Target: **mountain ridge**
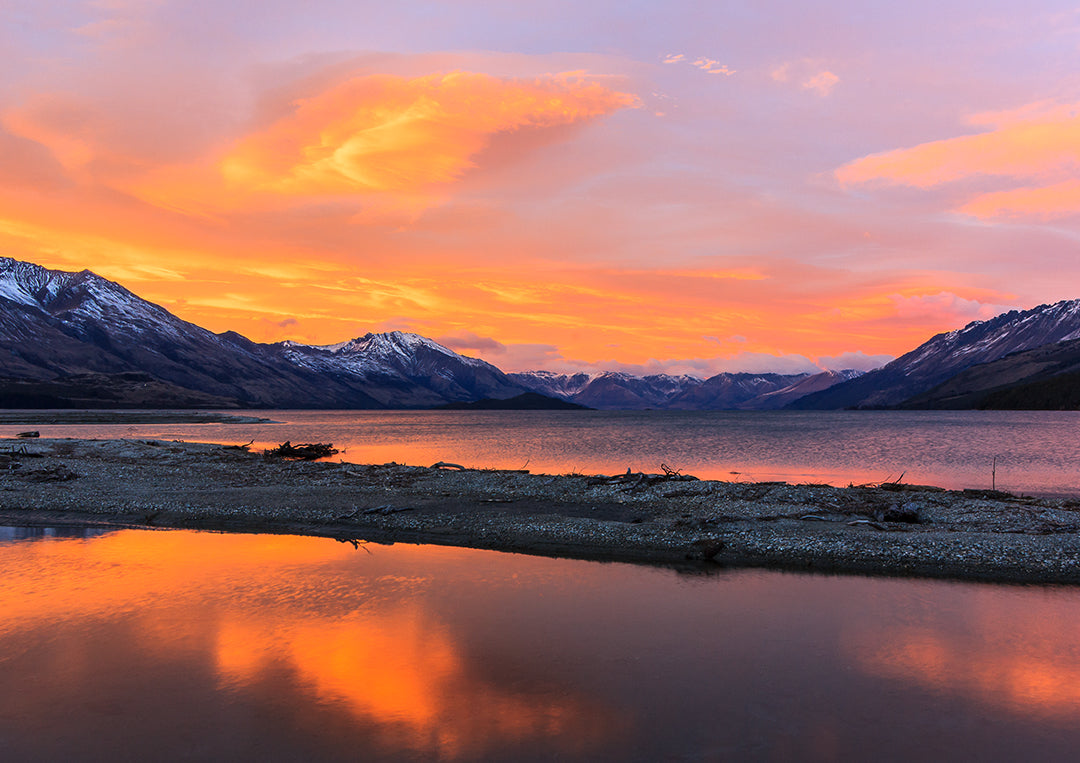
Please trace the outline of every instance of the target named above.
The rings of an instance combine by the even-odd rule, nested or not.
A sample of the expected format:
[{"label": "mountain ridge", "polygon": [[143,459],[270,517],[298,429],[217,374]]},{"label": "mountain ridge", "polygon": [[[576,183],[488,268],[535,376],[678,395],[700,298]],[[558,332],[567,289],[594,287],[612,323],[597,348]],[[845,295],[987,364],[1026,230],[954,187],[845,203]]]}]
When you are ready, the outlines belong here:
[{"label": "mountain ridge", "polygon": [[[430,408],[450,403],[507,399],[531,392],[599,409],[726,409],[776,406],[772,393],[800,394],[811,375],[724,373],[705,379],[687,375],[655,374],[641,377],[619,372],[556,374],[549,372],[506,373],[484,360],[463,356],[419,334],[399,331],[370,333],[335,344],[311,345],[289,340],[263,345],[232,331],[215,333],[182,319],[91,271],[60,271],[8,258],[0,258],[0,375],[26,399],[35,399],[29,381],[52,384],[38,399],[55,399],[60,389],[87,405],[97,399],[121,407],[131,402],[106,392],[110,381],[131,391],[132,399],[147,399],[147,390],[131,374],[146,374],[154,381],[154,399],[160,405],[172,398],[179,406],[198,400],[219,402],[221,407],[282,408]],[[817,386],[836,379],[821,377]]]},{"label": "mountain ridge", "polygon": [[936,335],[926,342],[878,369],[791,402],[786,407],[797,409],[886,408],[899,406],[909,399],[922,394],[962,372],[977,365],[995,361],[1009,354],[1080,338],[1080,299],[1041,305],[1024,311],[1013,310],[983,321],[973,321],[960,329]]}]

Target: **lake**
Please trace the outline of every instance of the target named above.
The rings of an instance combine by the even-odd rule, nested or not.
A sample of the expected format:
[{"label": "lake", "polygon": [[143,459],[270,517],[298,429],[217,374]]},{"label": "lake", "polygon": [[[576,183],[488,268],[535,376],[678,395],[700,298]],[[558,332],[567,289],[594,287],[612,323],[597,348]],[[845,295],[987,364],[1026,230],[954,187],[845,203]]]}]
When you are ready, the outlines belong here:
[{"label": "lake", "polygon": [[7,760],[748,760],[1065,760],[1080,747],[1080,590],[798,574],[751,570],[690,574],[659,568],[540,558],[456,548],[341,544],[330,539],[169,531],[93,531],[1,528],[0,550],[0,759]]},{"label": "lake", "polygon": [[[496,412],[432,411],[259,411],[277,423],[253,424],[34,426],[46,437],[124,437],[197,440],[230,443],[254,442],[256,447],[268,447],[285,442],[332,442],[344,451],[338,458],[360,463],[402,463],[429,465],[441,460],[477,467],[527,469],[544,473],[615,473],[627,470],[659,472],[663,464],[703,478],[748,481],[822,482],[839,485],[895,480],[953,488],[989,488],[1045,496],[1080,494],[1080,412],[935,411],[715,412],[506,411]],[[29,427],[0,425],[0,438]]]}]

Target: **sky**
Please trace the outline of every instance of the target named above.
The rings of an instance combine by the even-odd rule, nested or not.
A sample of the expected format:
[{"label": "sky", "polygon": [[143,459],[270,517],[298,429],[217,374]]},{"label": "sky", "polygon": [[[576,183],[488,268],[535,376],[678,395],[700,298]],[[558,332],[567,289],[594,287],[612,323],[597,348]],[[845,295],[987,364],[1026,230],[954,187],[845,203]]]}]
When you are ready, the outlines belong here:
[{"label": "sky", "polygon": [[534,369],[709,374],[874,367],[942,332],[1003,312],[1080,296],[1080,7],[1066,2],[820,2],[455,1],[273,0],[0,0],[0,254],[63,270],[89,269],[211,331],[238,330],[253,340],[332,344],[373,331],[410,330],[510,371]]}]

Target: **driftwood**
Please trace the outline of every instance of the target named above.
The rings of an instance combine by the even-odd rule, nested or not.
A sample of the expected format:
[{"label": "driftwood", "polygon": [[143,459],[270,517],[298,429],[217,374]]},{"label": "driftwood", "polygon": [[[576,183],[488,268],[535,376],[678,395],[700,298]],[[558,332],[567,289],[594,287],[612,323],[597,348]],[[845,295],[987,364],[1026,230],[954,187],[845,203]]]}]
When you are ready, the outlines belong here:
[{"label": "driftwood", "polygon": [[412,507],[396,507],[391,504],[387,504],[363,510],[361,513],[367,515],[380,515],[384,516],[396,513],[412,510]]},{"label": "driftwood", "polygon": [[364,539],[354,538],[336,538],[337,542],[351,544],[354,548],[358,550],[362,547],[367,553],[371,553],[370,548],[367,548],[368,541]]},{"label": "driftwood", "polygon": [[648,474],[641,472],[633,472],[628,468],[626,474],[611,476],[596,476],[588,479],[587,486],[611,485],[621,485],[631,490],[639,490],[661,483],[698,481],[697,477],[681,474],[679,470],[672,469],[662,464],[663,474]]},{"label": "driftwood", "polygon": [[80,475],[61,464],[40,469],[28,469],[19,473],[18,478],[26,481],[39,483],[52,482],[62,482],[76,479]]},{"label": "driftwood", "polygon": [[440,461],[429,467],[432,469],[444,469],[460,471],[469,471],[466,467],[458,464]]},{"label": "driftwood", "polygon": [[9,461],[21,458],[43,458],[45,454],[32,452],[28,451],[25,444],[9,445],[6,449],[0,450],[0,457]]},{"label": "driftwood", "polygon": [[351,511],[347,513],[336,516],[337,521],[354,519],[359,515],[378,515],[385,516],[396,513],[413,510],[413,507],[397,507],[391,504],[387,504],[365,509],[355,508]]},{"label": "driftwood", "polygon": [[331,456],[338,453],[337,449],[333,448],[331,443],[316,443],[292,445],[290,441],[286,442],[272,449],[264,451],[264,456],[272,458],[278,458],[298,460],[314,460]]},{"label": "driftwood", "polygon": [[227,445],[221,446],[225,450],[235,450],[239,451],[248,452],[250,446],[254,443],[254,439],[245,444]]}]

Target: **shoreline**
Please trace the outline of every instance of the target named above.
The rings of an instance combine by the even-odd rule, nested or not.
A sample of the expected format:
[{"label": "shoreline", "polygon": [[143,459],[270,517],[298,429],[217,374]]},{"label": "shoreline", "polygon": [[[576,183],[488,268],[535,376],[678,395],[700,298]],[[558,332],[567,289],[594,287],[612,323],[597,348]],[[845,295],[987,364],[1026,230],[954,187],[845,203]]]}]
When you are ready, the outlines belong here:
[{"label": "shoreline", "polygon": [[9,409],[0,411],[0,426],[91,425],[111,424],[120,425],[155,424],[241,424],[272,423],[271,419],[256,415],[254,410],[246,413],[210,412],[203,410],[143,410],[139,409],[119,410],[74,409],[70,410],[32,410]]},{"label": "shoreline", "polygon": [[895,483],[857,487],[704,481],[678,475],[545,475],[511,471],[280,460],[218,444],[140,440],[8,440],[0,448],[0,523],[11,525],[169,528],[318,535],[356,543],[428,543],[540,555],[712,569],[754,567],[807,571],[1044,584],[1080,584],[1080,499],[1029,498],[988,491],[953,491]]}]

